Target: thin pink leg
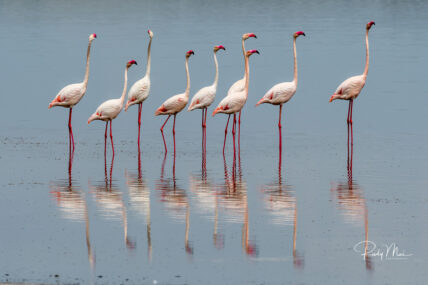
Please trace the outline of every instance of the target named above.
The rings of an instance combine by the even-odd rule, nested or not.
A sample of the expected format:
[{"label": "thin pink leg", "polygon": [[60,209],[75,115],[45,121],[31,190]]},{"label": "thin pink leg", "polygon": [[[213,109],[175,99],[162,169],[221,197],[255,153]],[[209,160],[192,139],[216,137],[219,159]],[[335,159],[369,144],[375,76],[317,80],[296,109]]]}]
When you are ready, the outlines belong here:
[{"label": "thin pink leg", "polygon": [[204,116],[205,108],[203,108],[202,111],[202,122],[201,125],[203,129],[204,127]]},{"label": "thin pink leg", "polygon": [[239,113],[238,124],[238,144],[239,154],[240,152],[240,129],[241,121],[241,117],[242,109]]},{"label": "thin pink leg", "polygon": [[207,108],[205,108],[205,113],[204,126],[206,128],[207,112]]},{"label": "thin pink leg", "polygon": [[206,139],[207,135],[206,130],[207,132],[206,128],[207,112],[207,108],[205,108],[205,112],[204,125],[204,148],[206,153]]},{"label": "thin pink leg", "polygon": [[141,121],[141,117],[142,103],[139,103],[138,110],[138,148],[140,148],[140,133]]},{"label": "thin pink leg", "polygon": [[164,123],[160,129],[162,136],[164,144],[165,150],[165,155],[167,152],[167,148],[164,136],[163,129],[165,125],[169,119],[171,115],[168,115],[168,116]]},{"label": "thin pink leg", "polygon": [[[176,150],[175,135],[175,128],[176,114],[174,114],[173,128],[172,133],[173,133],[174,149],[174,162],[175,160]],[[175,164],[174,165],[175,167]]]},{"label": "thin pink leg", "polygon": [[106,146],[107,142],[108,128],[108,121],[106,121],[105,136],[105,152],[104,153],[106,157]]},{"label": "thin pink leg", "polygon": [[225,147],[227,135],[227,131],[230,118],[230,114],[229,114],[225,130],[224,146],[223,147],[223,156],[225,152]]},{"label": "thin pink leg", "polygon": [[69,121],[68,123],[69,133],[71,137],[72,145],[72,150],[74,153],[74,147],[75,149],[74,142],[74,138],[73,134],[71,121],[72,117],[72,108],[70,108],[69,115]]},{"label": "thin pink leg", "polygon": [[350,121],[351,107],[351,99],[349,102],[348,109],[347,122],[349,125]]},{"label": "thin pink leg", "polygon": [[279,115],[279,122],[278,124],[279,132],[279,162],[281,166],[282,152],[282,127],[281,123],[282,107],[284,105],[280,104]]},{"label": "thin pink leg", "polygon": [[234,157],[235,159],[236,151],[235,146],[235,142],[236,126],[236,114],[234,114],[233,121],[232,133],[233,135],[233,145],[234,153]]},{"label": "thin pink leg", "polygon": [[112,150],[112,154],[114,158],[115,153],[114,148],[113,138],[112,131],[112,120],[110,120],[110,135]]}]

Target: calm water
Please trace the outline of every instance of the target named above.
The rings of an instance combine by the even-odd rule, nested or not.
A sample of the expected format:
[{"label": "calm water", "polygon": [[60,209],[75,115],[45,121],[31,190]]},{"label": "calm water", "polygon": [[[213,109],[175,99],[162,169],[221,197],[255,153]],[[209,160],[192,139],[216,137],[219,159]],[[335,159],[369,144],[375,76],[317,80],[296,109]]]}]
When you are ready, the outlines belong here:
[{"label": "calm water", "polygon": [[[426,113],[428,98],[426,89],[428,32],[428,3],[421,1],[302,1],[221,1],[201,3],[194,1],[104,1],[88,3],[84,1],[0,1],[1,72],[2,100],[0,147],[1,192],[0,207],[0,282],[137,284],[425,284],[427,274],[428,160]],[[246,32],[256,33],[259,38],[247,40],[246,46],[262,52],[250,59],[250,89],[242,120],[241,148],[234,158],[232,140],[229,135],[225,161],[221,153],[226,116],[208,118],[206,160],[202,157],[200,112],[184,112],[177,117],[177,152],[175,162],[171,150],[165,158],[159,128],[165,119],[153,116],[155,109],[169,96],[183,92],[185,87],[184,52],[192,48],[196,55],[190,59],[191,94],[214,81],[212,46],[223,43],[227,50],[218,53],[220,74],[216,105],[232,83],[244,75],[240,36]],[[129,70],[130,85],[145,74],[148,27],[153,31],[151,93],[143,107],[141,155],[137,150],[137,108],[133,107],[113,121],[116,155],[112,163],[110,149],[104,161],[104,123],[98,122],[87,125],[87,118],[102,101],[121,96],[124,62],[134,58],[139,64]],[[329,97],[344,78],[362,73],[365,64],[364,27],[369,20],[377,21],[370,33],[371,64],[366,86],[354,105],[353,150],[347,149],[346,102],[328,103]],[[255,104],[272,85],[292,79],[292,33],[302,29],[307,36],[298,38],[299,87],[296,95],[284,108],[283,149],[281,166],[278,157],[277,107],[265,105],[255,108]],[[48,104],[64,85],[83,80],[87,38],[90,33],[98,33],[92,48],[89,85],[86,95],[72,113],[76,150],[73,157],[68,156],[67,109],[48,109]],[[363,258],[365,242],[378,247],[368,259]],[[171,123],[165,132],[168,145],[172,151]],[[394,259],[399,253],[412,254],[406,258]],[[352,158],[352,174],[347,161]],[[393,257],[393,244],[398,247]]]}]

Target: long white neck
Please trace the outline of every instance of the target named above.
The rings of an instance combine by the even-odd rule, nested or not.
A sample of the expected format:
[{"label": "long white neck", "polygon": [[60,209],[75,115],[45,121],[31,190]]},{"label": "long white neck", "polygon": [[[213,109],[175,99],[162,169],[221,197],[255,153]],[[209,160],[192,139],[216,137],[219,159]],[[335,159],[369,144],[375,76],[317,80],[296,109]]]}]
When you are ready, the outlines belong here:
[{"label": "long white neck", "polygon": [[185,92],[185,93],[188,98],[190,91],[190,78],[188,64],[188,59],[190,58],[186,57],[185,67],[186,69],[187,80],[187,84]]},{"label": "long white neck", "polygon": [[124,86],[122,95],[120,99],[121,101],[121,108],[123,105],[127,89],[127,83],[128,79],[127,75],[128,69],[129,67],[127,66],[125,70],[124,81]]},{"label": "long white neck", "polygon": [[[246,40],[242,39],[242,50],[244,58],[244,62],[246,59],[246,54],[245,45],[245,41]],[[244,79],[245,77],[245,72],[246,68],[244,65]]]},{"label": "long white neck", "polygon": [[89,74],[90,58],[90,50],[92,42],[92,40],[90,40],[88,45],[87,52],[86,68],[84,80],[83,82],[86,89],[87,83],[88,85]]},{"label": "long white neck", "polygon": [[151,60],[151,47],[152,39],[151,37],[148,45],[148,50],[147,63],[146,72],[146,76],[150,76]]},{"label": "long white neck", "polygon": [[294,55],[294,76],[293,81],[297,87],[298,80],[298,76],[297,61],[296,42],[296,38],[295,37],[293,41]]},{"label": "long white neck", "polygon": [[245,92],[245,96],[247,99],[248,95],[249,81],[249,56],[245,56],[245,89],[244,87]]},{"label": "long white neck", "polygon": [[366,63],[363,75],[365,79],[367,77],[369,65],[369,47],[368,34],[369,30],[366,30]]},{"label": "long white neck", "polygon": [[213,85],[216,89],[217,88],[218,80],[218,63],[216,55],[216,52],[214,52],[214,59],[216,72],[215,73],[215,77]]}]

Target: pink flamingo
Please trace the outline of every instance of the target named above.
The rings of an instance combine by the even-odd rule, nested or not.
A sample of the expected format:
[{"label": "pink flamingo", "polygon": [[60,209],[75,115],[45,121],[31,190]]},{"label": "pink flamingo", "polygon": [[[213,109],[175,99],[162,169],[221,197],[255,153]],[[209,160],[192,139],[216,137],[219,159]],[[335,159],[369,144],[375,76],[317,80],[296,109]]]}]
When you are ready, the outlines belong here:
[{"label": "pink flamingo", "polygon": [[223,150],[223,154],[224,154],[227,132],[228,125],[230,118],[231,113],[234,115],[234,119],[232,131],[233,135],[235,135],[236,127],[236,113],[241,111],[244,106],[248,96],[249,76],[249,65],[248,61],[250,56],[255,53],[259,54],[259,51],[255,50],[250,50],[246,52],[245,61],[245,85],[243,90],[236,90],[232,92],[221,101],[218,106],[214,111],[212,115],[213,116],[218,113],[229,114],[225,130],[225,136]]},{"label": "pink flamingo", "polygon": [[305,36],[305,32],[299,31],[293,34],[294,61],[294,77],[293,81],[289,82],[285,82],[274,85],[263,97],[256,105],[257,106],[264,103],[268,103],[274,105],[279,105],[279,121],[278,125],[279,129],[279,143],[280,153],[282,148],[281,119],[282,106],[292,98],[296,91],[297,87],[298,80],[297,67],[296,40],[300,35]]},{"label": "pink flamingo", "polygon": [[[235,82],[229,89],[227,95],[228,96],[232,94],[237,91],[243,91],[245,86],[245,66],[244,68],[244,77],[241,79]],[[246,33],[242,35],[242,50],[244,58],[244,63],[245,61],[246,51],[245,46],[245,42],[247,39],[252,37],[257,39],[257,36],[253,33]],[[241,111],[239,112],[238,125],[238,134],[239,132],[238,138],[240,141],[240,133],[241,115]]]},{"label": "pink flamingo", "polygon": [[95,33],[89,36],[89,42],[87,50],[86,67],[84,81],[80,83],[71,84],[66,86],[62,89],[59,92],[53,100],[49,105],[49,109],[53,107],[58,106],[69,108],[69,120],[68,124],[70,140],[70,149],[72,143],[72,148],[74,152],[74,139],[73,135],[71,122],[72,116],[72,108],[82,99],[86,92],[88,83],[89,75],[90,52],[91,48],[92,41],[97,37]]},{"label": "pink flamingo", "polygon": [[366,26],[366,35],[365,39],[366,43],[366,63],[365,68],[363,74],[351,77],[342,82],[337,89],[330,99],[330,102],[337,99],[345,100],[349,100],[348,115],[347,120],[348,124],[352,124],[353,100],[357,98],[365,84],[368,72],[369,64],[369,48],[368,33],[373,24],[374,26],[376,22],[370,21]]},{"label": "pink flamingo", "polygon": [[111,99],[104,102],[96,109],[95,113],[90,116],[88,120],[88,124],[95,120],[100,120],[106,122],[105,135],[105,152],[106,154],[107,132],[108,124],[110,121],[110,136],[112,148],[113,158],[115,153],[114,148],[112,132],[112,120],[116,118],[122,110],[125,97],[127,89],[127,74],[128,70],[133,64],[137,65],[137,62],[134,60],[130,60],[132,61],[127,62],[125,70],[124,81],[124,86],[122,94],[120,98],[116,99]]},{"label": "pink flamingo", "polygon": [[183,110],[187,104],[189,98],[190,88],[190,80],[188,64],[189,57],[194,54],[193,50],[189,50],[186,54],[185,66],[187,78],[187,84],[185,92],[180,94],[175,95],[166,100],[155,112],[155,116],[162,115],[169,115],[160,129],[162,136],[164,144],[165,150],[165,155],[167,152],[167,148],[163,132],[163,128],[171,116],[172,114],[174,117],[173,129],[174,151],[174,155],[176,150],[175,141],[175,124],[176,116],[179,112]]},{"label": "pink flamingo", "polygon": [[130,89],[128,95],[128,100],[125,106],[125,111],[127,111],[128,107],[135,104],[138,104],[138,147],[140,144],[140,135],[141,119],[142,103],[146,100],[149,95],[150,89],[150,77],[151,57],[150,52],[151,54],[151,45],[153,36],[153,32],[149,29],[148,32],[150,39],[148,46],[148,51],[147,62],[146,73],[144,77],[134,83]]},{"label": "pink flamingo", "polygon": [[197,109],[202,109],[202,121],[203,135],[205,136],[206,123],[207,109],[213,102],[215,98],[217,89],[218,81],[218,63],[216,55],[217,51],[221,49],[225,50],[225,46],[219,45],[214,47],[213,52],[214,52],[215,74],[215,78],[213,84],[209,86],[203,88],[198,91],[193,97],[189,107],[187,111],[191,111]]}]

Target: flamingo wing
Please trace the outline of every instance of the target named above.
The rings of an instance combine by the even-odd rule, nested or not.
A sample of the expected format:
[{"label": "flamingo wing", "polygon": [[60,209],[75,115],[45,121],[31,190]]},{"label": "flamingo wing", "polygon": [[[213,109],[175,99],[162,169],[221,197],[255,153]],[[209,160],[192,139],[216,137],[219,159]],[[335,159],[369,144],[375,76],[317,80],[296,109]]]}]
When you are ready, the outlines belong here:
[{"label": "flamingo wing", "polygon": [[242,91],[245,87],[245,78],[244,78],[235,82],[229,89],[227,93],[227,96],[229,96],[235,92],[237,92]]},{"label": "flamingo wing", "polygon": [[213,102],[215,98],[216,92],[216,88],[213,86],[209,86],[201,89],[196,93],[192,99],[192,100],[189,107],[189,111],[196,109],[203,108],[210,106]]},{"label": "flamingo wing", "polygon": [[100,117],[101,120],[111,120],[117,117],[117,116],[120,112],[122,108],[121,102],[120,99],[111,99],[104,102],[97,108],[96,112]]},{"label": "flamingo wing", "polygon": [[57,106],[67,107],[71,107],[77,104],[83,96],[85,92],[83,83],[74,83],[76,84],[71,84],[66,86],[60,90],[58,94],[54,97],[56,98],[51,102],[50,107]]},{"label": "flamingo wing", "polygon": [[358,75],[349,78],[342,82],[339,86],[335,92],[335,95],[339,95],[341,100],[343,99],[347,100],[356,98],[358,96],[365,84],[365,81],[362,75]]},{"label": "flamingo wing", "polygon": [[149,94],[150,88],[150,80],[148,76],[146,76],[141,79],[135,82],[130,89],[128,93],[128,103],[130,100],[130,105],[135,104],[137,104],[146,100]]}]

